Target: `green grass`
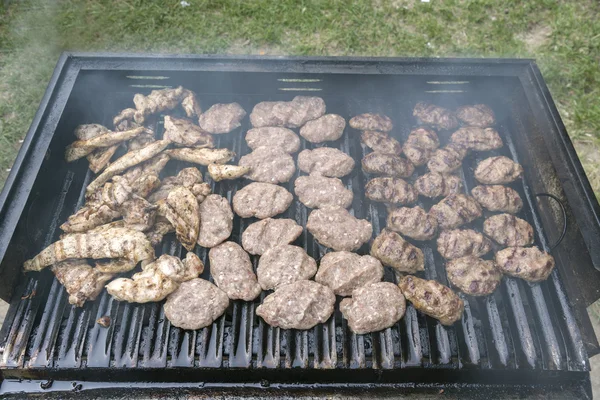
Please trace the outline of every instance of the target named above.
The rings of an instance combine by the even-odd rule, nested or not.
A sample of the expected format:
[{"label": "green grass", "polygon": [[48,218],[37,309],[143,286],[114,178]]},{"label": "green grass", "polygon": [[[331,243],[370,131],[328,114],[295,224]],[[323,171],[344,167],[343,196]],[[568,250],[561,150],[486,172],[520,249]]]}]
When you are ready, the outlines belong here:
[{"label": "green grass", "polygon": [[575,141],[593,186],[600,193],[600,38],[600,5],[592,0],[569,3],[545,0],[503,1],[434,0],[430,3],[415,1],[342,1],[334,0],[294,1],[290,0],[264,1],[188,0],[190,7],[182,7],[179,1],[74,1],[14,1],[0,9],[0,181],[3,181],[39,102],[58,56],[62,50],[163,52],[176,53],[225,53],[313,55],[523,57],[536,57],[570,133]]}]

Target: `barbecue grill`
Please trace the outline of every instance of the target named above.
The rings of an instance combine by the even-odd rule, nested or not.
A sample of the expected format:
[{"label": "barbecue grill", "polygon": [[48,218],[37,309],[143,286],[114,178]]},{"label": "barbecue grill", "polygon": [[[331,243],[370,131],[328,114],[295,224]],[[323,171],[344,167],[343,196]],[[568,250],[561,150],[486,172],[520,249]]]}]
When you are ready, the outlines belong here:
[{"label": "barbecue grill", "polygon": [[[43,392],[50,397],[107,398],[120,398],[125,395],[161,396],[177,395],[267,397],[306,397],[331,394],[359,396],[444,395],[451,398],[554,396],[562,398],[591,398],[588,358],[600,351],[585,308],[600,297],[600,209],[538,68],[532,60],[305,58],[104,55],[63,54],[0,197],[0,296],[11,304],[0,333],[1,393],[22,398],[27,393]],[[535,245],[552,252],[558,266],[547,281],[535,285],[506,276],[495,294],[481,299],[460,294],[466,303],[463,319],[449,328],[408,306],[405,316],[390,329],[367,335],[353,335],[338,311],[328,322],[307,331],[286,331],[268,326],[253,313],[265,294],[254,302],[234,301],[225,315],[207,328],[189,332],[169,325],[160,304],[128,304],[115,301],[105,292],[81,308],[68,305],[66,292],[49,270],[23,275],[22,263],[59,237],[59,225],[83,203],[85,187],[93,177],[84,159],[68,165],[63,158],[65,148],[73,139],[73,128],[84,123],[112,124],[112,117],[132,103],[133,94],[181,85],[196,92],[203,105],[238,101],[249,113],[256,102],[289,99],[298,94],[322,96],[329,112],[348,117],[365,112],[389,114],[396,126],[391,133],[403,143],[415,123],[411,110],[419,100],[448,107],[485,102],[497,113],[497,128],[506,146],[496,151],[466,156],[461,173],[467,191],[475,185],[472,170],[480,159],[491,155],[506,155],[524,165],[524,179],[514,186],[526,203],[521,214],[536,230]],[[365,174],[357,167],[344,181],[354,191],[353,213],[372,222],[375,236],[385,225],[385,208],[364,199]],[[448,284],[442,262],[433,242],[419,242],[426,259],[425,277]],[[239,156],[250,152],[242,138],[250,123],[246,117],[243,127],[231,134],[216,136],[217,147],[230,147]],[[331,143],[360,161],[364,153],[358,133],[349,128],[338,142]],[[317,260],[326,252],[306,230],[296,242]],[[213,183],[213,191],[230,199],[244,180]],[[306,224],[308,211],[297,199],[283,216]],[[181,245],[169,235],[157,251],[181,256]],[[243,230],[253,221],[235,217],[232,240],[239,241]],[[187,164],[171,162],[163,174],[170,175]],[[103,315],[112,317],[108,329],[94,322]],[[207,264],[207,251],[197,246],[196,252]],[[393,273],[387,270],[385,280],[394,281]],[[210,266],[201,277],[209,279]],[[316,147],[303,140],[303,148]]]}]

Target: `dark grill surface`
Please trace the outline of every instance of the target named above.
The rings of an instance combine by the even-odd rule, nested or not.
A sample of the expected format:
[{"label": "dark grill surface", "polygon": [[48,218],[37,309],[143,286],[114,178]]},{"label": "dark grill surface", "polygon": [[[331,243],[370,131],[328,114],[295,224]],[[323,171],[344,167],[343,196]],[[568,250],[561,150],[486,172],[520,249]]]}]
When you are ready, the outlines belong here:
[{"label": "dark grill surface", "polygon": [[[115,301],[105,292],[81,309],[68,304],[66,292],[49,271],[21,276],[0,335],[1,364],[4,377],[108,380],[181,380],[187,370],[202,369],[199,380],[236,381],[236,371],[225,372],[224,368],[242,368],[252,379],[277,377],[273,371],[290,370],[289,381],[300,381],[303,372],[334,369],[342,372],[334,377],[326,372],[313,375],[317,381],[353,382],[377,380],[386,382],[441,381],[443,375],[464,382],[470,370],[513,374],[513,380],[527,379],[540,371],[559,371],[566,375],[589,370],[588,356],[561,279],[562,270],[570,268],[567,242],[580,235],[577,229],[554,251],[558,267],[547,281],[534,285],[507,276],[493,295],[481,299],[460,294],[466,305],[462,320],[447,328],[408,305],[406,315],[391,328],[372,334],[354,335],[338,310],[328,322],[307,331],[288,331],[270,327],[254,314],[266,293],[254,302],[233,301],[225,315],[209,327],[196,331],[185,331],[170,325],[163,312],[162,303],[130,304]],[[416,123],[411,113],[416,101],[427,101],[453,108],[463,104],[488,103],[497,114],[497,126],[505,145],[497,151],[474,153],[467,156],[460,172],[467,192],[476,185],[472,170],[481,159],[496,155],[505,155],[524,165],[526,178],[511,185],[526,203],[519,217],[526,219],[536,229],[535,244],[546,251],[563,230],[556,205],[545,199],[537,201],[535,195],[557,180],[537,127],[528,120],[528,104],[518,80],[501,77],[358,75],[173,71],[82,71],[77,79],[2,266],[10,262],[17,271],[23,262],[59,237],[59,225],[83,203],[84,188],[93,178],[85,159],[70,165],[61,160],[65,145],[73,140],[72,130],[78,124],[96,122],[111,126],[112,117],[122,108],[131,106],[133,94],[153,89],[136,85],[182,85],[196,92],[205,110],[213,103],[238,101],[249,113],[257,102],[268,100],[287,100],[298,94],[323,96],[329,113],[338,113],[347,119],[362,112],[378,112],[390,116],[394,122],[393,135],[403,143]],[[369,177],[360,170],[360,159],[368,152],[361,146],[359,133],[348,126],[341,140],[324,145],[341,149],[358,161],[354,172],[342,180],[354,191],[353,215],[372,221],[375,237],[385,226],[386,208],[364,198],[364,186]],[[433,242],[414,242],[425,253],[426,271],[421,276],[448,284],[442,260]],[[243,138],[250,126],[247,116],[241,129],[217,137],[217,147],[229,147],[237,153],[235,161],[250,151]],[[238,189],[249,183],[245,180],[214,183],[201,167],[214,192],[230,199]],[[327,252],[306,230],[296,242],[318,261]],[[304,227],[310,211],[296,199],[281,217],[292,218]],[[157,250],[157,256],[164,253],[180,256],[186,252],[171,234]],[[240,242],[242,231],[255,220],[235,216],[232,240]],[[196,246],[196,252],[207,267],[201,277],[211,279],[206,249]],[[168,176],[191,164],[171,161],[162,175]],[[107,314],[113,322],[107,329],[94,322]],[[394,273],[386,267],[385,280],[395,282]],[[483,217],[470,225],[479,231],[482,227]],[[450,132],[441,132],[442,145],[448,142]],[[139,79],[140,75],[162,76],[166,79]],[[552,193],[562,197],[561,186],[554,186]],[[434,203],[420,199],[420,204],[427,209]],[[302,149],[316,147],[302,139]],[[297,174],[286,186],[292,192]],[[343,374],[371,370],[377,374]],[[369,247],[364,245],[358,252],[367,255]],[[412,178],[427,171],[421,166]],[[144,371],[165,371],[145,376]],[[162,135],[162,121],[155,128]],[[252,257],[255,268],[259,257]]]}]

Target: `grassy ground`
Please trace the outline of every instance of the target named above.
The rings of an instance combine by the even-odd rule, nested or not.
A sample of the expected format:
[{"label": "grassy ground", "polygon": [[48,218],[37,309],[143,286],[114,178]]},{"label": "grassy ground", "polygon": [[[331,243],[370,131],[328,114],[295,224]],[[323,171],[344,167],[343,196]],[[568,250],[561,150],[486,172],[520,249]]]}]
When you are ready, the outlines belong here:
[{"label": "grassy ground", "polygon": [[506,1],[431,0],[431,2],[390,0],[358,1],[326,0],[233,1],[221,0],[188,0],[189,7],[176,0],[152,1],[145,0],[97,1],[5,1],[0,11],[0,184],[3,180],[35,111],[58,56],[61,50],[95,50],[203,53],[307,54],[318,55],[536,57],[539,63],[596,190],[600,194],[600,33],[599,4],[593,0],[573,2],[544,0]]}]

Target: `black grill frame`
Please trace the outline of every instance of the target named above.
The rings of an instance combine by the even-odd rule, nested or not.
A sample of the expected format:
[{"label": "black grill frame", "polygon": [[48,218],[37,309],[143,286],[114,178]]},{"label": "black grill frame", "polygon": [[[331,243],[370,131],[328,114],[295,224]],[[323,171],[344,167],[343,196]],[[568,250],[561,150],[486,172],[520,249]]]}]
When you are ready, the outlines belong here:
[{"label": "black grill frame", "polygon": [[[476,393],[486,393],[480,384],[525,385],[542,390],[554,388],[553,382],[582,388],[584,396],[589,396],[589,356],[599,351],[585,308],[599,297],[600,271],[600,250],[592,245],[600,236],[600,209],[536,64],[530,60],[295,58],[188,56],[161,56],[68,54],[62,56],[0,198],[0,258],[0,296],[12,303],[0,334],[1,367],[4,378],[22,378],[97,381],[153,381],[258,382],[358,383],[395,384],[469,383]],[[335,76],[339,80],[360,74],[375,87],[355,82],[369,96],[385,83],[385,77],[412,75],[417,80],[457,81],[456,77],[468,77],[479,85],[477,91],[495,90],[515,98],[504,105],[515,115],[498,129],[510,133],[507,151],[525,165],[527,181],[520,190],[531,211],[527,218],[538,228],[537,244],[547,248],[548,239],[544,233],[561,226],[561,217],[552,203],[535,204],[534,193],[552,192],[565,202],[569,224],[566,236],[554,254],[559,266],[547,286],[532,285],[508,278],[502,287],[507,309],[517,312],[508,333],[507,352],[515,334],[530,345],[512,349],[512,358],[498,350],[494,360],[480,357],[480,347],[499,346],[490,337],[476,337],[479,331],[475,325],[484,315],[502,325],[501,318],[493,319],[495,304],[485,303],[487,311],[474,321],[468,308],[462,327],[447,329],[409,310],[398,332],[417,330],[412,338],[438,338],[424,347],[429,358],[404,353],[414,347],[395,349],[392,330],[373,335],[374,357],[370,362],[360,350],[365,338],[353,336],[344,340],[344,349],[335,349],[337,320],[306,333],[281,332],[260,324],[250,336],[241,334],[251,322],[255,304],[234,303],[229,320],[234,340],[224,339],[225,319],[198,333],[180,332],[173,337],[158,305],[139,307],[120,304],[114,317],[129,319],[125,325],[141,329],[125,334],[116,334],[116,340],[105,341],[114,334],[93,324],[94,319],[115,308],[106,294],[82,311],[67,306],[63,290],[47,271],[25,279],[20,272],[22,261],[55,239],[58,226],[84,199],[75,197],[70,187],[79,187],[92,178],[84,163],[61,165],[63,147],[72,140],[70,125],[88,122],[103,122],[127,104],[112,104],[109,98],[102,99],[106,109],[90,111],[84,122],[77,114],[91,101],[85,98],[91,94],[107,97],[116,92],[131,96],[131,89],[121,89],[130,75],[189,75],[230,71],[232,77],[247,77],[249,73],[302,78]],[[153,346],[162,334],[184,343],[193,335],[195,344],[202,342],[201,357],[193,356],[178,344],[179,353],[170,355],[168,346]],[[427,277],[445,280],[437,254],[429,252]],[[294,335],[300,335],[292,354],[281,354],[282,360],[276,363],[279,340],[290,343]],[[254,96],[284,98],[308,92],[293,91],[274,94],[266,90]],[[377,206],[359,202],[353,208],[377,217]],[[55,168],[60,181],[41,182],[47,174],[41,168]],[[366,111],[361,99],[347,99],[352,112]],[[282,87],[311,88],[312,82],[281,82]],[[348,142],[339,144],[358,159],[362,155],[358,148]],[[163,250],[178,254],[182,249],[173,242],[166,243]],[[296,207],[290,216],[306,220],[306,211]],[[459,90],[458,84],[433,85],[434,89]],[[335,88],[322,79],[324,97]],[[98,77],[106,72],[121,78],[104,81]],[[347,182],[354,187],[363,179],[355,175]],[[234,150],[243,154],[241,140],[235,141]],[[219,192],[231,196],[230,187],[223,185]],[[35,225],[45,220],[50,221],[49,229]],[[188,85],[174,77],[166,83]],[[46,197],[54,202],[51,206],[40,206]],[[88,343],[103,343],[107,346],[86,348]],[[422,83],[407,84],[407,89],[421,88]],[[467,173],[465,182],[470,189],[474,184]],[[316,345],[308,340],[315,337],[325,338]],[[431,93],[422,96],[438,99],[443,95]],[[303,235],[306,246],[313,246],[307,235]],[[42,324],[60,318],[62,324]],[[26,246],[22,238],[29,237],[33,243]],[[230,85],[231,89],[241,82],[219,82]],[[400,350],[400,359],[393,357],[395,350]],[[35,296],[21,300],[36,289]],[[262,353],[252,354],[257,345]],[[207,356],[209,348],[217,357]],[[381,224],[374,222],[376,232]]]}]

